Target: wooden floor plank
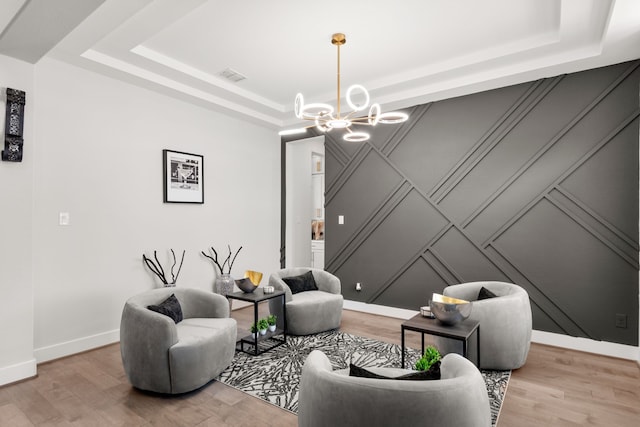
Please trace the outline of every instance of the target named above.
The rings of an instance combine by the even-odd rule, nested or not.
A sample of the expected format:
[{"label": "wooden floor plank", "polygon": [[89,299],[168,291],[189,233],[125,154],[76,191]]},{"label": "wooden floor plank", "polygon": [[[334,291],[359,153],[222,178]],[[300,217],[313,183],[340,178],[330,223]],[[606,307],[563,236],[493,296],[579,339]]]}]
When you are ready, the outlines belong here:
[{"label": "wooden floor plank", "polygon": [[[181,426],[214,427],[261,426],[286,427],[297,426],[297,416],[214,380],[197,391],[178,396],[164,396],[135,390],[127,381],[122,365],[119,345],[115,344],[39,365],[37,377],[0,388],[0,427],[45,426]],[[635,362],[536,344],[532,344],[525,367],[513,372],[498,423],[498,427],[569,426],[640,427],[640,369]],[[403,320],[344,310],[341,331],[400,345],[400,326]],[[232,315],[238,322],[239,329],[247,329],[253,321],[253,311],[250,307],[234,311]],[[408,347],[420,348],[420,334],[410,332],[406,335]],[[268,304],[260,304],[260,316],[268,315]]]},{"label": "wooden floor plank", "polygon": [[10,404],[0,405],[0,423],[13,426],[14,427],[33,427],[34,425],[28,418],[23,411],[18,408],[14,403],[8,403]]}]

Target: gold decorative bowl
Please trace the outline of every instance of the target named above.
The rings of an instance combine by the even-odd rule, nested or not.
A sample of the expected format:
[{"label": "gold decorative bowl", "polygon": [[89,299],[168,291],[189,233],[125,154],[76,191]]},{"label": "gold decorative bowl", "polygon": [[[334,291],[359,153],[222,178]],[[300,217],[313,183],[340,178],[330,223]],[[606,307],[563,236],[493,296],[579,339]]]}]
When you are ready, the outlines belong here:
[{"label": "gold decorative bowl", "polygon": [[241,279],[235,280],[236,285],[244,292],[247,293],[252,293],[257,287],[257,286],[253,284],[249,278],[245,278]]},{"label": "gold decorative bowl", "polygon": [[446,325],[454,325],[466,319],[470,316],[472,308],[472,304],[470,301],[449,297],[434,293],[430,305],[431,312],[440,322]]},{"label": "gold decorative bowl", "polygon": [[263,273],[255,271],[250,270],[246,270],[244,276],[245,278],[249,278],[253,284],[257,287],[260,283],[263,276]]},{"label": "gold decorative bowl", "polygon": [[249,270],[245,272],[245,277],[242,279],[235,280],[236,285],[245,293],[252,293],[259,285],[263,275],[261,272],[258,272]]}]

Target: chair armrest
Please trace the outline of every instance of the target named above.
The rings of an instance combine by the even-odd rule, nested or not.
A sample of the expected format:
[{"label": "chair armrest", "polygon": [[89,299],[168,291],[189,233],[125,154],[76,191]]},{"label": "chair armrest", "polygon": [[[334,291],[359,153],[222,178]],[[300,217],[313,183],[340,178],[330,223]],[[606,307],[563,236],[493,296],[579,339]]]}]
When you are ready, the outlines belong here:
[{"label": "chair armrest", "polygon": [[285,291],[285,302],[288,302],[292,300],[292,294],[291,290],[287,284],[279,277],[275,274],[271,274],[269,280],[269,285],[274,287],[275,291]]},{"label": "chair armrest", "polygon": [[177,331],[175,323],[170,317],[153,311],[145,307],[128,303],[126,303],[122,314],[120,334],[121,332],[121,341],[125,341],[126,345],[139,346],[143,346],[152,350],[150,351],[165,351],[178,341]]},{"label": "chair armrest", "polygon": [[337,294],[341,294],[341,284],[340,279],[332,274],[320,269],[311,269],[314,279],[319,290],[330,293]]},{"label": "chair armrest", "polygon": [[157,373],[155,381],[163,384],[170,389],[169,366],[169,348],[178,342],[176,326],[173,320],[167,316],[152,311],[143,306],[126,302],[123,310],[120,329],[120,346],[125,371],[133,383],[144,388],[148,380],[145,373],[152,372]]},{"label": "chair armrest", "polygon": [[188,292],[181,292],[176,294],[180,302],[184,318],[228,318],[230,314],[229,303],[227,299],[223,296],[212,292],[199,289],[189,289]]}]

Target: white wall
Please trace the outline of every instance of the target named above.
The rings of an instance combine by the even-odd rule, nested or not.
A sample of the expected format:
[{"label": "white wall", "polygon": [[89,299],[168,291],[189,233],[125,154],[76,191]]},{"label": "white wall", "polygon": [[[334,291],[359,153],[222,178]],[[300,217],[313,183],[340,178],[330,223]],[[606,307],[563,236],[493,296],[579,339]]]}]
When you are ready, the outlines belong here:
[{"label": "white wall", "polygon": [[[240,278],[246,269],[262,271],[266,276],[279,267],[280,141],[275,132],[50,59],[46,58],[36,65],[35,73],[37,150],[34,154],[34,237],[33,254],[35,301],[35,354],[39,362],[118,340],[118,331],[122,307],[126,298],[160,284],[142,265],[142,253],[150,254],[157,248],[162,260],[166,260],[170,249],[187,252],[178,285],[212,290],[214,271],[209,261],[199,254],[211,245],[225,252],[227,244],[243,247],[231,274]],[[162,152],[164,148],[204,155],[204,205],[162,203]],[[58,212],[70,212],[70,226],[58,226]]]},{"label": "white wall", "polygon": [[5,116],[6,106],[6,87],[26,91],[24,135],[24,157],[21,163],[0,162],[0,270],[0,292],[3,302],[0,314],[0,385],[34,375],[36,367],[33,352],[33,284],[31,272],[32,250],[32,227],[31,229],[34,151],[36,147],[33,123],[34,116],[33,65],[0,55],[0,128],[2,137],[0,143],[4,149]]}]

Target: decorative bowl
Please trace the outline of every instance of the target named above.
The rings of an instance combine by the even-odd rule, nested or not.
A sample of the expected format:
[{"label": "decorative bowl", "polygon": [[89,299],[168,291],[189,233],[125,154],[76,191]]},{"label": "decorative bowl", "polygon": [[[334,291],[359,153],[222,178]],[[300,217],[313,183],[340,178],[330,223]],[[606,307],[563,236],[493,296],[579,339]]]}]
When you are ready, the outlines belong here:
[{"label": "decorative bowl", "polygon": [[263,276],[263,273],[255,271],[250,270],[246,270],[244,276],[245,278],[249,278],[253,284],[257,287],[260,283]]},{"label": "decorative bowl", "polygon": [[449,297],[434,293],[430,305],[431,311],[436,318],[442,323],[446,325],[454,325],[468,318],[471,313],[472,307],[472,302],[455,298]]},{"label": "decorative bowl", "polygon": [[236,285],[244,292],[247,293],[251,293],[258,287],[248,278],[245,278],[241,279],[235,280]]}]

